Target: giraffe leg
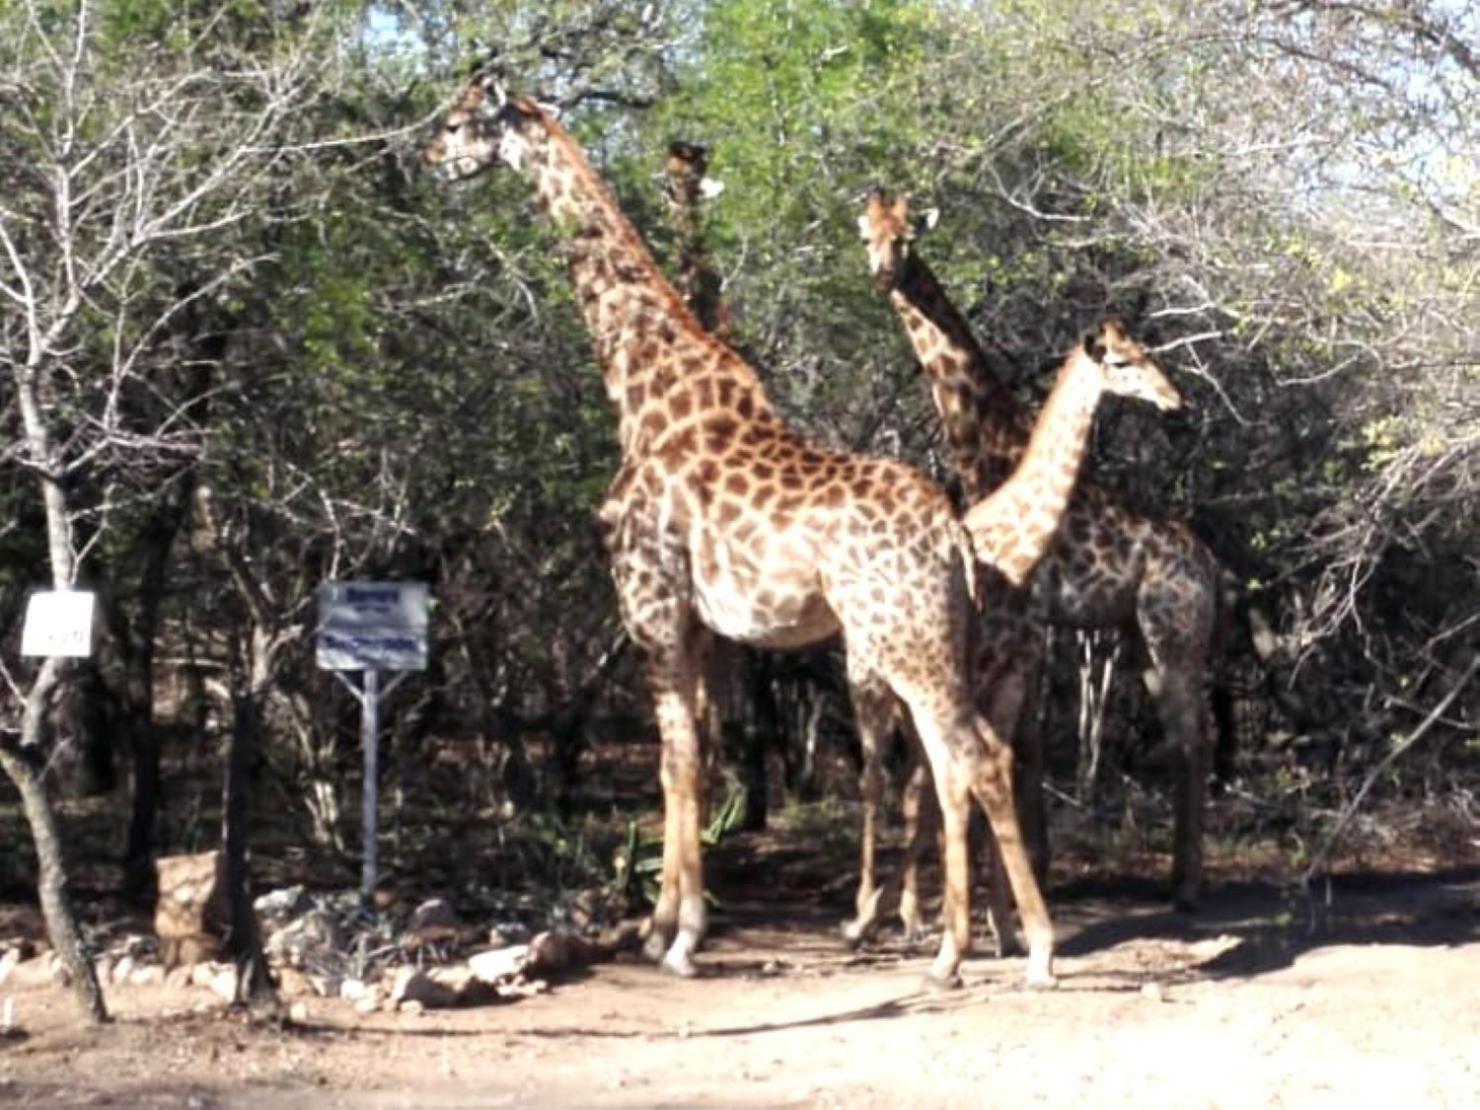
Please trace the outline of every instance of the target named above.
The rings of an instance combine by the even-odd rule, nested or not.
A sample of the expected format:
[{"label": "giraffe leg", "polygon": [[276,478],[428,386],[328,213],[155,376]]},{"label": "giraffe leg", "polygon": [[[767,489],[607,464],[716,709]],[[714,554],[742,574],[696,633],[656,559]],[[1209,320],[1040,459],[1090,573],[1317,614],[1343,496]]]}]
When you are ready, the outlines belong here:
[{"label": "giraffe leg", "polygon": [[902,808],[907,840],[906,854],[902,871],[899,910],[906,944],[912,947],[922,942],[926,933],[920,905],[919,886],[920,855],[938,828],[938,807],[934,799],[933,785],[928,763],[912,751],[914,765],[905,784],[902,795]]},{"label": "giraffe leg", "polygon": [[985,847],[988,881],[987,915],[988,927],[993,939],[995,953],[998,958],[1005,958],[1017,954],[1020,949],[1013,918],[1014,907],[1003,858],[995,836],[988,830]]},{"label": "giraffe leg", "polygon": [[927,975],[926,984],[929,989],[954,989],[963,985],[958,968],[970,950],[969,780],[955,756],[947,756],[932,767],[941,817],[941,847],[943,886],[942,909],[943,928],[941,945]]},{"label": "giraffe leg", "polygon": [[852,692],[862,751],[862,768],[860,774],[860,789],[863,817],[860,846],[860,879],[855,901],[855,917],[843,923],[842,932],[846,945],[855,947],[871,935],[878,925],[878,909],[885,889],[877,882],[876,854],[883,787],[883,750],[893,718],[892,695],[872,682],[860,679],[852,682]]},{"label": "giraffe leg", "polygon": [[708,699],[703,686],[703,673],[712,637],[693,614],[686,578],[682,573],[654,574],[654,568],[671,568],[682,562],[656,503],[647,497],[638,473],[624,467],[602,513],[620,610],[630,636],[647,654],[647,672],[661,738],[660,776],[664,795],[664,835],[660,893],[647,927],[645,951],[669,970],[682,975],[695,974],[692,956],[706,928],[700,844],[704,779],[702,734],[698,717]]},{"label": "giraffe leg", "polygon": [[703,937],[708,920],[703,891],[700,833],[703,803],[702,750],[695,715],[695,684],[691,676],[682,675],[672,684],[655,683],[656,714],[662,738],[661,779],[664,793],[665,821],[662,888],[654,911],[646,951],[666,970],[687,977],[697,973],[691,958]]},{"label": "giraffe leg", "polygon": [[975,762],[971,789],[986,813],[1019,911],[1028,945],[1027,979],[1030,986],[1049,987],[1055,984],[1052,968],[1054,941],[1052,924],[1023,843],[1013,800],[1013,759],[1011,751],[984,719],[978,718],[975,730],[982,746]]},{"label": "giraffe leg", "polygon": [[1179,756],[1176,789],[1173,845],[1172,896],[1178,909],[1195,910],[1200,902],[1203,877],[1202,844],[1206,794],[1207,765],[1206,736],[1199,704],[1199,685],[1182,672],[1162,670],[1158,676],[1156,700],[1159,715],[1168,738],[1174,741]]},{"label": "giraffe leg", "polygon": [[1189,535],[1166,549],[1153,551],[1145,582],[1137,600],[1137,622],[1153,668],[1146,681],[1154,696],[1167,743],[1178,753],[1171,894],[1178,909],[1195,910],[1201,896],[1203,877],[1202,847],[1211,734],[1205,728],[1204,678],[1217,610],[1216,570],[1209,555]]},{"label": "giraffe leg", "polygon": [[[979,707],[997,735],[1011,744],[1014,752],[1014,795],[1021,830],[1040,885],[1046,881],[1049,858],[1048,834],[1043,793],[1043,763],[1041,739],[1036,722],[1036,693],[1045,650],[1043,623],[1014,608],[990,613],[981,631],[978,651],[976,699]],[[1024,606],[1030,600],[1017,595],[1007,595],[1003,605]]]},{"label": "giraffe leg", "polygon": [[942,900],[942,941],[925,980],[930,990],[960,986],[959,964],[970,951],[970,917],[969,804],[972,781],[971,761],[957,745],[963,737],[948,728],[949,713],[941,713],[931,690],[900,691],[910,708],[916,732],[929,763],[941,816]]}]

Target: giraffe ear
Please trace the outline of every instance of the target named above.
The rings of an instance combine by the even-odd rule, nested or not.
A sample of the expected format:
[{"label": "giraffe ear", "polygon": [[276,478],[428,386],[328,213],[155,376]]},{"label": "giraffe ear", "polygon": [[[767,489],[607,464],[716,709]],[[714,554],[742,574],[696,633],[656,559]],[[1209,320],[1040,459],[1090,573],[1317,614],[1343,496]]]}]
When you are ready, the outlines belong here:
[{"label": "giraffe ear", "polygon": [[1085,332],[1082,341],[1083,349],[1090,358],[1097,363],[1103,362],[1106,354],[1106,348],[1100,330]]}]

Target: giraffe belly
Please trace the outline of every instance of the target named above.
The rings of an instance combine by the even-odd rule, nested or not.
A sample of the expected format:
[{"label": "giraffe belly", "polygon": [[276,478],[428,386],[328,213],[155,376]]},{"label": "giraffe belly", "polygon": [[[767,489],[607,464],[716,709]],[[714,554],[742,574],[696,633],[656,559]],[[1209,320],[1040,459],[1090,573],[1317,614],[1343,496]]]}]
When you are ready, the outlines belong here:
[{"label": "giraffe belly", "polygon": [[706,625],[724,637],[753,645],[778,648],[797,647],[823,640],[840,630],[840,622],[823,596],[817,575],[811,570],[794,569],[788,572],[760,567],[725,544],[705,537],[696,547],[693,584],[696,610]]}]

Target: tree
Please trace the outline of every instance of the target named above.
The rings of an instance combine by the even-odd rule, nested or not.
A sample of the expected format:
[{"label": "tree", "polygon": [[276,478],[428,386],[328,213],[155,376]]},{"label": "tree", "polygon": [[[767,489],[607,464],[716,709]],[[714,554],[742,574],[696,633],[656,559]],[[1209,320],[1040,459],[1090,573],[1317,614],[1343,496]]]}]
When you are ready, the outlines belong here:
[{"label": "tree", "polygon": [[[285,25],[252,20],[246,8],[207,13],[89,2],[65,13],[31,1],[4,9],[0,89],[7,103],[0,138],[5,157],[5,200],[0,210],[0,293],[11,307],[0,325],[0,362],[10,381],[24,433],[21,457],[45,512],[47,574],[54,589],[70,589],[87,580],[85,565],[130,500],[155,494],[201,444],[188,407],[195,398],[174,396],[160,385],[164,337],[198,304],[234,289],[254,263],[222,245],[252,214],[284,155],[274,139],[302,104],[312,85],[317,17]],[[104,1017],[101,995],[66,906],[59,838],[35,770],[46,709],[66,676],[60,660],[48,658],[34,677],[23,702],[19,745],[4,753],[4,766],[24,793],[42,868],[41,894],[49,928],[91,1015]],[[239,64],[270,39],[273,62],[267,66]]]}]

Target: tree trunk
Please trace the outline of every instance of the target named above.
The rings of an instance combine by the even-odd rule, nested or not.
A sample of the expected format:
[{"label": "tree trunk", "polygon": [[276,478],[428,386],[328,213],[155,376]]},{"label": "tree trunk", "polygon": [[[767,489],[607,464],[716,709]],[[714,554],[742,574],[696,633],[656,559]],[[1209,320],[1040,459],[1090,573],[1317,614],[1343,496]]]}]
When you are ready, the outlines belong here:
[{"label": "tree trunk", "polygon": [[149,522],[146,561],[140,577],[138,623],[129,642],[127,660],[128,722],[133,762],[133,788],[128,836],[124,856],[125,894],[140,904],[152,902],[155,878],[156,826],[159,806],[161,749],[155,720],[153,691],[156,639],[168,568],[175,540],[188,519],[194,484],[193,474],[183,475],[169,497],[157,506]]},{"label": "tree trunk", "polygon": [[235,692],[233,722],[228,742],[223,787],[223,844],[230,911],[227,951],[237,970],[236,1003],[275,1012],[279,1003],[268,972],[253,911],[249,867],[248,793],[250,771],[260,732],[259,704],[261,691],[255,684],[249,689]]},{"label": "tree trunk", "polygon": [[61,959],[85,1014],[94,1023],[105,1022],[108,1017],[100,985],[85,946],[67,894],[65,869],[58,826],[41,778],[40,749],[35,745],[13,745],[0,742],[0,765],[19,791],[39,862],[38,895],[51,942]]}]

